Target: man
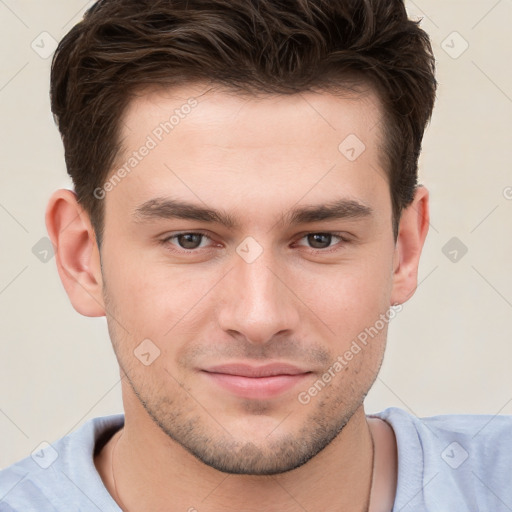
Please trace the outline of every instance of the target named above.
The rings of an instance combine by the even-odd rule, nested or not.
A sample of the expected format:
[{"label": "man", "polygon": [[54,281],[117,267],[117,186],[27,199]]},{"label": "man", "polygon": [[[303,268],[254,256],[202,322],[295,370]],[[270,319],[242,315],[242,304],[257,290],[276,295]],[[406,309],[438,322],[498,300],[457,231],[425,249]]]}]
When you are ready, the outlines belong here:
[{"label": "man", "polygon": [[120,368],[125,414],[91,420],[77,431],[42,450],[41,461],[28,457],[0,473],[0,511],[138,510],[171,511],[293,511],[504,510],[512,508],[512,494],[507,478],[512,464],[502,447],[511,441],[510,417],[442,416],[420,420],[395,407],[367,417],[363,402],[376,377],[384,355],[388,322],[415,291],[419,258],[429,226],[428,191],[417,183],[417,164],[423,133],[431,115],[435,97],[434,59],[428,37],[407,15],[402,2],[378,0],[145,1],[105,0],[97,2],[59,45],[53,61],[51,84],[52,108],[62,135],[68,168],[76,190],[58,190],[49,201],[46,219],[62,282],[76,311],[87,316],[105,316]]}]

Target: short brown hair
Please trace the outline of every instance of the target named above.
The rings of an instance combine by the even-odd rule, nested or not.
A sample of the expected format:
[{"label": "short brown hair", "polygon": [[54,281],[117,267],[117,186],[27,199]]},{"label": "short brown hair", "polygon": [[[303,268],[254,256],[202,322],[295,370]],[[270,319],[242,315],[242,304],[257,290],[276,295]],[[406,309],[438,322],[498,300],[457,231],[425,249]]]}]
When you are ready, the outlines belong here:
[{"label": "short brown hair", "polygon": [[88,213],[100,244],[103,230],[103,204],[92,192],[108,178],[120,148],[120,119],[134,92],[144,86],[175,86],[195,82],[214,83],[234,91],[254,93],[287,94],[316,90],[348,90],[356,83],[373,87],[383,106],[383,157],[390,185],[395,240],[401,211],[412,201],[417,184],[417,167],[424,130],[431,117],[436,94],[435,61],[428,35],[419,27],[420,21],[409,20],[402,0],[98,0],[61,41],[53,58],[51,76],[51,98],[52,110],[62,136],[68,173],[72,177],[79,202]]}]

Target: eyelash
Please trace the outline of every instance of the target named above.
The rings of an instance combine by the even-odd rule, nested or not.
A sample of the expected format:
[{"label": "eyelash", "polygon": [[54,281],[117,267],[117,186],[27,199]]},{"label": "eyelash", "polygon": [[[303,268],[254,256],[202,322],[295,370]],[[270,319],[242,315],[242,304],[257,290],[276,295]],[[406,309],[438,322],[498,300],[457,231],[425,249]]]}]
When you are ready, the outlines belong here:
[{"label": "eyelash", "polygon": [[[165,245],[168,249],[171,244],[170,241],[176,239],[180,236],[190,234],[200,235],[210,240],[212,240],[210,236],[207,233],[199,231],[186,231],[177,233],[176,233],[161,240],[162,245]],[[301,240],[311,235],[319,234],[326,235],[330,235],[339,238],[341,243],[345,245],[351,243],[351,240],[344,236],[344,233],[340,232],[321,231],[307,232],[297,240]],[[324,249],[309,248],[313,254],[328,254],[341,249],[335,246]],[[169,251],[185,254],[191,254],[196,253],[202,248],[189,249],[185,249],[175,246]]]}]

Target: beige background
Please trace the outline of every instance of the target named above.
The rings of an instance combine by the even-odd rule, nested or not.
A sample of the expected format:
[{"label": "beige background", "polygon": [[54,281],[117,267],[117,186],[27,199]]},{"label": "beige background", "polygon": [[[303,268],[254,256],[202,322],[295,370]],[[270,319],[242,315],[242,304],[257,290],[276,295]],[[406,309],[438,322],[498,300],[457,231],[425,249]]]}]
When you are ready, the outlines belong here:
[{"label": "beige background", "polygon": [[[421,265],[418,291],[392,323],[384,366],[366,402],[369,413],[391,406],[402,407],[419,416],[449,413],[512,413],[512,144],[511,140],[512,84],[511,0],[418,0],[406,2],[411,16],[423,16],[422,26],[431,36],[438,63],[439,94],[433,120],[425,135],[421,165],[421,180],[431,191],[431,227]],[[46,234],[43,216],[48,197],[54,189],[68,185],[60,139],[50,114],[48,91],[50,57],[52,38],[58,40],[78,21],[87,4],[79,0],[0,0],[2,64],[0,68],[1,143],[0,194],[0,324],[2,340],[0,347],[0,468],[28,454],[43,441],[52,442],[92,417],[122,411],[119,378],[104,319],[83,318],[73,310],[59,280],[53,258],[44,264],[33,252],[33,248]],[[469,249],[453,263],[443,252],[443,247],[454,236]]]}]

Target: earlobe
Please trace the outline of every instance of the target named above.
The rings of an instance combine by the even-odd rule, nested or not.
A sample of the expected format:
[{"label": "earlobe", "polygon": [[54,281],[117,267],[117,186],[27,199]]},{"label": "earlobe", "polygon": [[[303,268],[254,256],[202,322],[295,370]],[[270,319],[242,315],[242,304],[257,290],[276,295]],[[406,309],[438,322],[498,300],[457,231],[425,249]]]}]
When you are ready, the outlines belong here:
[{"label": "earlobe", "polygon": [[79,204],[75,193],[70,190],[62,189],[55,192],[51,197],[46,210],[46,224],[49,236],[55,248],[55,254],[59,275],[66,291],[75,310],[85,316],[105,316],[105,310],[103,300],[103,286],[101,272],[100,257],[93,229],[88,215]]},{"label": "earlobe", "polygon": [[419,186],[416,190],[414,200],[402,213],[400,221],[398,237],[396,245],[394,259],[393,284],[391,298],[391,305],[401,304],[407,301],[415,292],[417,285],[418,268],[421,252],[428,232],[429,222],[429,193],[425,187]]}]

